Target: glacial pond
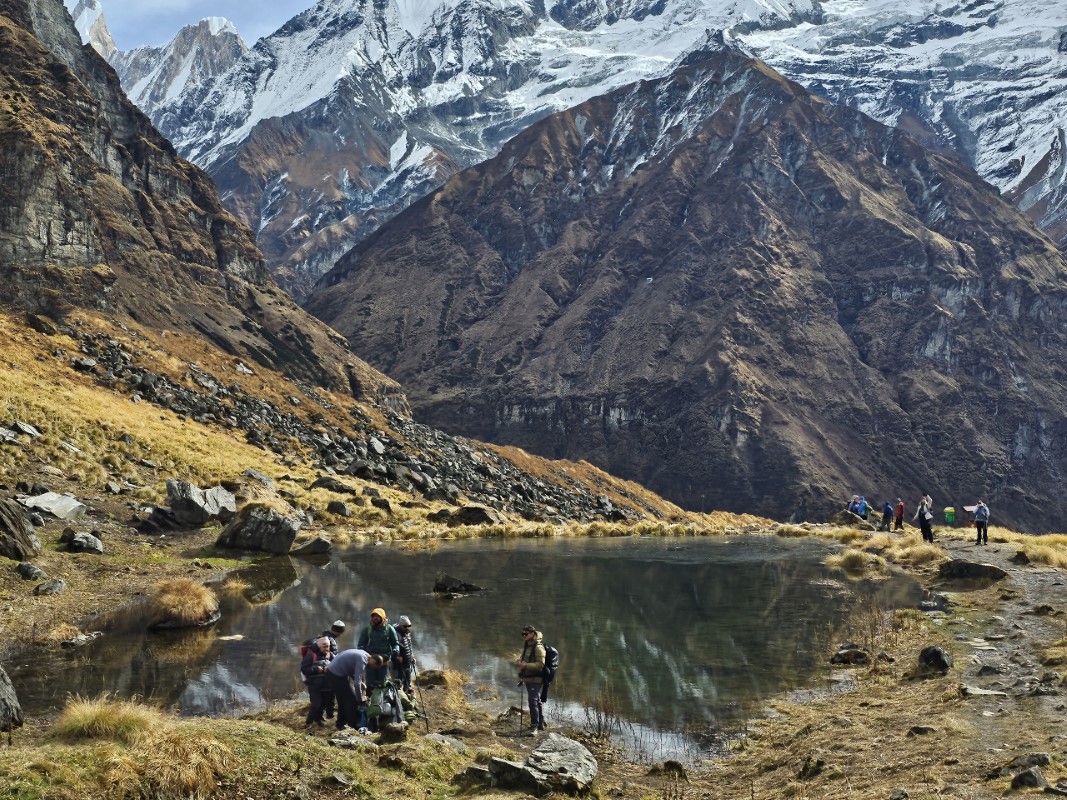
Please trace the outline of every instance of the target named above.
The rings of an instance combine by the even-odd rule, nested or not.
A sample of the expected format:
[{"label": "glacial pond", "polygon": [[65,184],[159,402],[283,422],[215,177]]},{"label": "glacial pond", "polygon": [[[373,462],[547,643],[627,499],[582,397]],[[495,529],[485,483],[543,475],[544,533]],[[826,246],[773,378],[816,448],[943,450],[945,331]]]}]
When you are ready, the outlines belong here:
[{"label": "glacial pond", "polygon": [[[520,651],[522,625],[534,623],[561,652],[561,667],[547,710],[550,724],[565,716],[582,724],[617,720],[633,736],[686,734],[706,742],[754,712],[769,698],[793,689],[827,686],[829,648],[848,632],[847,617],[858,608],[915,606],[922,592],[910,578],[854,582],[822,566],[828,547],[817,540],[746,537],[446,541],[437,549],[408,552],[392,546],[359,546],[340,550],[324,565],[284,557],[258,563],[239,572],[249,586],[243,596],[221,594],[223,617],[209,630],[147,633],[141,608],[126,608],[91,625],[106,634],[82,649],[37,650],[16,655],[7,667],[26,714],[44,714],[61,706],[68,694],[150,698],[186,714],[223,715],[301,696],[298,644],[340,618],[349,626],[338,646],[352,647],[373,608],[383,606],[393,621],[403,614],[413,618],[416,655],[421,669],[451,667],[471,675],[472,696],[493,711],[521,702],[511,661]],[[430,590],[439,571],[486,588],[482,592],[451,600],[435,599]]]}]

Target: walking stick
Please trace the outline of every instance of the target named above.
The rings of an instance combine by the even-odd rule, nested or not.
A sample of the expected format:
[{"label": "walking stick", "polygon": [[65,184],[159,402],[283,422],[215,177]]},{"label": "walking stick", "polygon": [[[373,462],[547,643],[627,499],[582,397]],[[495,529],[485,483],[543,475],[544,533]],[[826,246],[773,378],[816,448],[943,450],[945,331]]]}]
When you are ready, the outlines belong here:
[{"label": "walking stick", "polygon": [[421,708],[421,716],[423,717],[427,734],[430,732],[430,723],[429,719],[428,708],[425,704],[421,690],[417,682],[417,671],[415,665],[411,664],[412,674],[412,684],[418,696],[418,702]]},{"label": "walking stick", "polygon": [[520,679],[520,681],[518,685],[520,689],[520,708],[519,727],[518,732],[521,734],[523,730],[523,702],[524,686]]}]

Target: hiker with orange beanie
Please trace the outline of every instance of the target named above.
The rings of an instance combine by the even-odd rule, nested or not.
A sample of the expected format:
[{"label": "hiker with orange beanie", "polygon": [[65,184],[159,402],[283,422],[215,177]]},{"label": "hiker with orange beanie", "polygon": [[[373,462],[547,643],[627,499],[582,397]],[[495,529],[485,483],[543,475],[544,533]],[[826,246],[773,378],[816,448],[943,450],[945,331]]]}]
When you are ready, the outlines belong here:
[{"label": "hiker with orange beanie", "polygon": [[370,623],[361,633],[356,647],[371,654],[381,656],[387,663],[383,666],[375,668],[368,665],[365,675],[366,685],[369,690],[383,685],[388,677],[388,663],[392,662],[399,656],[400,650],[398,634],[388,620],[384,608],[374,608],[370,616]]}]

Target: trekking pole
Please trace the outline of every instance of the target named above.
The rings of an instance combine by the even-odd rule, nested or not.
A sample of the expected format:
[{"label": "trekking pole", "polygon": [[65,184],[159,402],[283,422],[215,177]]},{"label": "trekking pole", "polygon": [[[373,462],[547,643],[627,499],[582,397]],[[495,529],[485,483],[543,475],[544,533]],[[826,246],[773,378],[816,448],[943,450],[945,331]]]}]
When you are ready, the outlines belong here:
[{"label": "trekking pole", "polygon": [[521,680],[518,685],[520,689],[520,708],[519,727],[518,732],[521,734],[523,730],[523,701],[524,687]]},{"label": "trekking pole", "polygon": [[412,684],[418,697],[418,702],[421,710],[420,713],[424,720],[427,734],[430,732],[430,725],[428,708],[425,703],[421,689],[418,684],[417,671],[415,665],[411,664],[412,676]]}]

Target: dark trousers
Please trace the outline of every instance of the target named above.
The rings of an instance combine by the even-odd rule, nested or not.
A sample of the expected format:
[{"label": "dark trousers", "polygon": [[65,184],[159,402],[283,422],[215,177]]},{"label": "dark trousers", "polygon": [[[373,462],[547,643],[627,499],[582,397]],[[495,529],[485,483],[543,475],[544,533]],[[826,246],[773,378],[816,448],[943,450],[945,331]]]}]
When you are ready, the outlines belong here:
[{"label": "dark trousers", "polygon": [[353,728],[358,728],[358,702],[351,679],[347,676],[338,676],[330,672],[326,672],[330,689],[337,699],[337,713],[336,726],[338,731],[347,725]]},{"label": "dark trousers", "polygon": [[544,728],[543,710],[541,698],[541,691],[542,687],[540,683],[534,684],[530,683],[525,685],[527,692],[529,701],[530,721],[530,729]]},{"label": "dark trousers", "polygon": [[314,687],[309,684],[308,689],[311,705],[305,721],[305,725],[310,725],[315,722],[320,725],[324,725],[324,712],[328,705],[332,705],[333,699],[333,691],[327,686],[322,686]]},{"label": "dark trousers", "polygon": [[895,525],[894,530],[903,530],[904,528],[903,521],[903,517],[897,516],[895,519]]},{"label": "dark trousers", "polygon": [[934,541],[932,526],[932,522],[922,517],[920,520],[920,526],[922,537],[925,541],[932,542]]},{"label": "dark trousers", "polygon": [[976,534],[976,543],[984,543],[988,544],[988,520],[975,520]]},{"label": "dark trousers", "polygon": [[879,531],[890,532],[890,523],[892,516],[888,514],[883,514],[881,525],[879,527]]}]

